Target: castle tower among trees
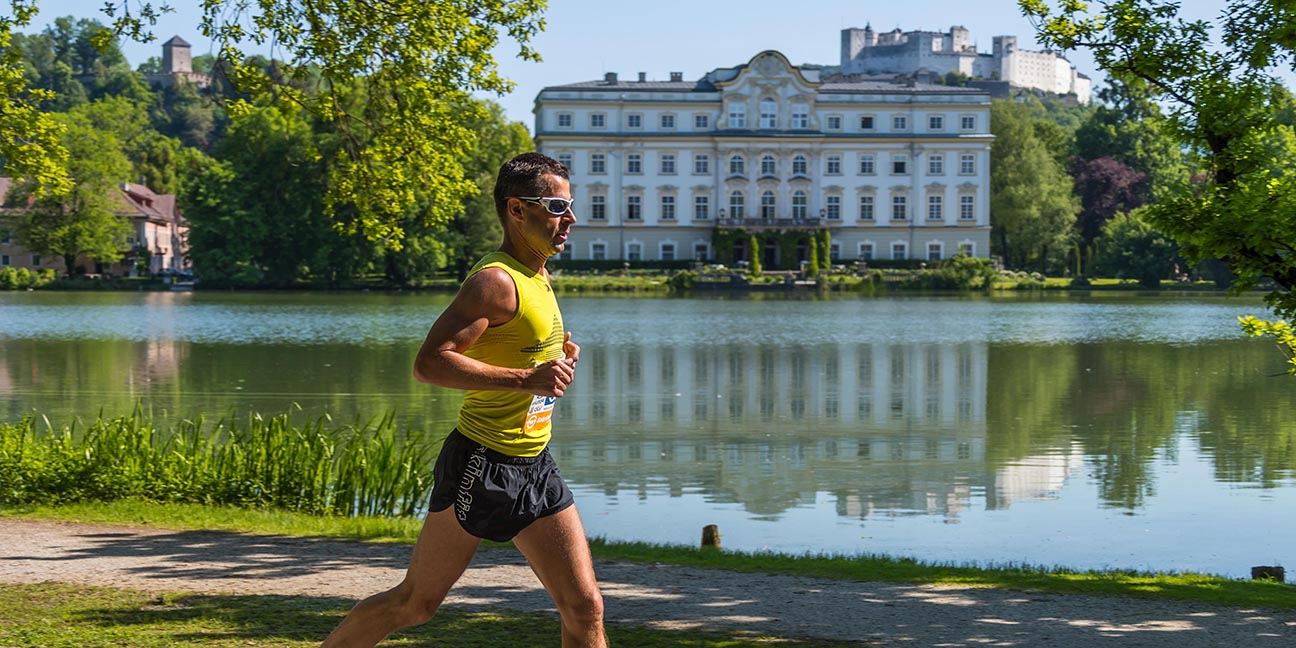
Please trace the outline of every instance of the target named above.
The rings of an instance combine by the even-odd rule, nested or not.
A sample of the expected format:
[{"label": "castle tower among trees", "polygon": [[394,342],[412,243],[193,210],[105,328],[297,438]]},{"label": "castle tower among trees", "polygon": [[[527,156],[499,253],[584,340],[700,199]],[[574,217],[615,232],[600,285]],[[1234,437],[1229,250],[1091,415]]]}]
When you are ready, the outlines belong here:
[{"label": "castle tower among trees", "polygon": [[173,75],[190,75],[193,71],[192,66],[191,45],[176,34],[162,45],[163,52],[162,59],[162,70],[164,74]]}]

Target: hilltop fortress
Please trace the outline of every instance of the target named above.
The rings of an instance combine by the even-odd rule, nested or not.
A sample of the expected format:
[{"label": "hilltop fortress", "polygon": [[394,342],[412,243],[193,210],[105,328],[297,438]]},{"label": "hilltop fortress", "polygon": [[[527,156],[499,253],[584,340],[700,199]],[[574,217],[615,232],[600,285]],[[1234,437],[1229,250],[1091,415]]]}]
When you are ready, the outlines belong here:
[{"label": "hilltop fortress", "polygon": [[960,73],[977,79],[998,80],[1017,87],[1035,89],[1061,95],[1074,95],[1079,103],[1089,103],[1092,83],[1088,77],[1079,73],[1067,59],[1054,52],[1019,49],[1015,36],[994,36],[992,54],[979,53],[969,31],[961,26],[952,26],[948,32],[918,31],[903,32],[898,28],[888,32],[874,32],[871,26],[842,29],[840,73],[845,74],[907,74],[923,69],[936,74]]}]

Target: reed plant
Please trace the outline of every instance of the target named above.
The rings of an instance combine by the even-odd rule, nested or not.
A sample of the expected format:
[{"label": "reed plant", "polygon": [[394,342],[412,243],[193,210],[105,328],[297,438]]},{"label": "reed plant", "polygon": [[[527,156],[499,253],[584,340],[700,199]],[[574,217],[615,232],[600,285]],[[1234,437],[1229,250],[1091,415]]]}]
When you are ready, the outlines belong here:
[{"label": "reed plant", "polygon": [[138,409],[130,415],[56,427],[45,418],[29,417],[13,424],[0,424],[0,504],[57,504],[137,498],[156,501],[233,505],[252,508],[274,508],[320,515],[411,516],[426,505],[432,483],[431,471],[441,439],[398,430],[393,414],[363,423],[337,424],[328,415],[307,422],[295,422],[288,413],[267,417],[253,413],[243,419],[225,418],[211,424],[201,417],[164,426],[156,425],[152,416]]}]

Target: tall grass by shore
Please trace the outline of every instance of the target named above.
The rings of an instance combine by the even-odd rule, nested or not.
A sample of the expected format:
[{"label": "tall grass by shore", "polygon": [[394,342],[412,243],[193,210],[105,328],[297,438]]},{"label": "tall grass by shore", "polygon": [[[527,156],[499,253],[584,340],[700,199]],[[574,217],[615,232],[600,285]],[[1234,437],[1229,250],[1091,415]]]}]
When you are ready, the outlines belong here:
[{"label": "tall grass by shore", "polygon": [[339,424],[327,417],[299,424],[286,413],[268,418],[253,413],[243,420],[224,418],[212,424],[200,417],[163,427],[138,409],[133,415],[55,427],[45,419],[27,418],[15,424],[0,424],[0,504],[58,504],[138,498],[162,502],[232,505],[253,508],[274,508],[325,515],[410,516],[426,505],[431,486],[431,470],[441,439],[399,432],[391,415],[367,423]]}]

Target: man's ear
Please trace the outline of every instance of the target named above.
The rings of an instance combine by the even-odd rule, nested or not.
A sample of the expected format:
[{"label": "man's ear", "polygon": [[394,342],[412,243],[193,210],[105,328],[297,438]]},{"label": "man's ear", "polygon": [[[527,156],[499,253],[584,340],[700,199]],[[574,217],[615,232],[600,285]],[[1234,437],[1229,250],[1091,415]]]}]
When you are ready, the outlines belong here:
[{"label": "man's ear", "polygon": [[522,220],[524,216],[524,206],[522,200],[515,198],[508,198],[506,205],[506,215],[513,220]]}]

